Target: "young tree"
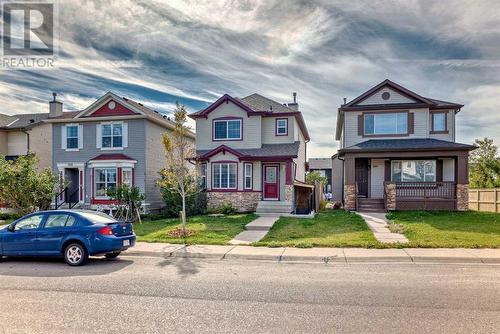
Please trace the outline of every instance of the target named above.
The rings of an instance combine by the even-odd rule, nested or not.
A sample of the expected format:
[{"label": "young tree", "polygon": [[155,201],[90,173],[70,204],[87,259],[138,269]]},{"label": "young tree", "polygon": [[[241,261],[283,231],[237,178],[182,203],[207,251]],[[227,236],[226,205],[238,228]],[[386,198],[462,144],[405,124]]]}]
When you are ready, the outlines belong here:
[{"label": "young tree", "polygon": [[177,192],[180,196],[182,201],[182,210],[180,213],[182,224],[182,233],[186,236],[186,199],[199,191],[199,186],[197,174],[197,169],[192,166],[188,160],[195,156],[195,148],[188,136],[189,128],[185,125],[187,118],[187,112],[184,106],[177,103],[174,113],[175,125],[175,129],[171,135],[165,133],[162,139],[165,153],[166,167],[160,171],[161,179],[157,182],[160,187],[168,190]]},{"label": "young tree", "polygon": [[58,180],[57,175],[53,173],[49,167],[40,172],[37,171],[38,159],[34,154],[18,157],[15,161],[7,161],[0,155],[0,202],[8,205],[22,214],[26,214],[38,210],[44,210],[49,208],[50,204],[56,193],[55,191]]},{"label": "young tree", "polygon": [[469,178],[471,188],[494,188],[500,186],[500,161],[497,155],[498,148],[494,144],[492,139],[485,138],[483,139],[476,139],[475,144],[479,147],[471,153],[469,161]]},{"label": "young tree", "polygon": [[317,181],[323,185],[324,185],[328,182],[328,178],[325,176],[321,176],[321,175],[318,171],[314,171],[309,173],[306,175],[306,183],[314,185],[315,183],[315,181]]}]

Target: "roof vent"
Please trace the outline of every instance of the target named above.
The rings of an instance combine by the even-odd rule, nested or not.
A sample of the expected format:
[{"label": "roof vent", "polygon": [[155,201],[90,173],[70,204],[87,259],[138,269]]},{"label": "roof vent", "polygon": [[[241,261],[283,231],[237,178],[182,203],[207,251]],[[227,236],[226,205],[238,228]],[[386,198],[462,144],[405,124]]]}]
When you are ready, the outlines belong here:
[{"label": "roof vent", "polygon": [[35,122],[35,120],[34,119],[30,119],[29,122],[30,124],[31,122],[31,124]]},{"label": "roof vent", "polygon": [[269,107],[270,111],[274,110],[273,109],[271,104]]},{"label": "roof vent", "polygon": [[294,104],[298,102],[296,102],[297,97],[297,93],[295,92],[291,93],[293,94],[293,102]]}]

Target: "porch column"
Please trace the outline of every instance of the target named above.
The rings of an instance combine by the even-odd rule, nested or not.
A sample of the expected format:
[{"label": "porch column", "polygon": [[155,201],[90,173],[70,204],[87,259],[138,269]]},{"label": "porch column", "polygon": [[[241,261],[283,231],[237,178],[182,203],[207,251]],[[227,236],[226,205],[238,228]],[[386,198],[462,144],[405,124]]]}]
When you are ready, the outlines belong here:
[{"label": "porch column", "polygon": [[285,166],[285,185],[284,200],[287,201],[293,201],[293,171],[292,160],[287,160]]},{"label": "porch column", "polygon": [[356,210],[356,196],[355,173],[355,158],[350,156],[346,153],[344,164],[345,177],[344,184],[344,209],[349,210]]},{"label": "porch column", "polygon": [[464,152],[464,153],[456,157],[455,163],[456,181],[456,207],[457,211],[467,211],[469,208],[469,193],[468,167],[468,152]]}]

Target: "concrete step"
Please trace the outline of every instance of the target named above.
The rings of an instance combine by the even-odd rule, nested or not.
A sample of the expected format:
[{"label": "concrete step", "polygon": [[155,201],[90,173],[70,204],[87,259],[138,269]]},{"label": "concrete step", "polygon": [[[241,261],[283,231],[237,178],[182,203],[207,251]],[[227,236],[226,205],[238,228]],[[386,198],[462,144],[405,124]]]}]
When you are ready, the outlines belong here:
[{"label": "concrete step", "polygon": [[283,213],[291,213],[293,210],[293,203],[289,201],[259,201],[256,211],[257,214],[261,214],[276,213],[276,214]]}]

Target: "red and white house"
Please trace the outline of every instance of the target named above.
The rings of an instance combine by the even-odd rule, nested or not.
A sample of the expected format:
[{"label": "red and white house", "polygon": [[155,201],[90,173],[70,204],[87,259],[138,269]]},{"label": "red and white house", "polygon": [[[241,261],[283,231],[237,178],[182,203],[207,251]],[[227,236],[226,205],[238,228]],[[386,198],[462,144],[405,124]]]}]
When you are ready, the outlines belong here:
[{"label": "red and white house", "polygon": [[[52,160],[53,170],[60,174],[61,188],[67,187],[67,192],[61,195],[60,200],[73,203],[77,202],[82,207],[94,208],[114,204],[107,194],[108,189],[124,184],[136,186],[145,194],[145,207],[148,211],[160,209],[163,205],[160,192],[156,185],[159,171],[165,166],[163,149],[161,138],[163,133],[172,131],[175,124],[165,116],[134,101],[109,92],[82,111],[64,112],[62,103],[54,99],[50,104],[50,115],[46,122],[52,123]],[[188,137],[194,141],[195,133],[189,132]]]},{"label": "red and white house", "polygon": [[255,93],[243,98],[235,98],[226,94],[205,109],[189,115],[196,121],[197,138],[196,143],[197,154],[196,159],[200,162],[202,179],[208,193],[208,207],[213,209],[228,203],[240,211],[259,211],[259,208],[268,207],[272,203],[284,213],[296,212],[295,187],[305,187],[306,159],[306,145],[310,138],[303,118],[297,103],[282,104]]}]

